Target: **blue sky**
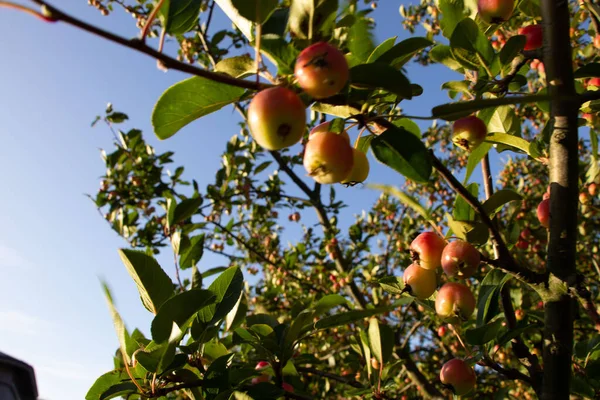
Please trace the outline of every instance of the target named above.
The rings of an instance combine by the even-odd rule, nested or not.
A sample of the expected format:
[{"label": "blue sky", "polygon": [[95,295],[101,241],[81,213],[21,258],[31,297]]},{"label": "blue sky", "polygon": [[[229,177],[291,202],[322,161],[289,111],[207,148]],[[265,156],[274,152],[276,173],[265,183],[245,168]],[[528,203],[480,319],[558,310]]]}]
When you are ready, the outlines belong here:
[{"label": "blue sky", "polygon": [[[213,179],[225,141],[238,132],[237,116],[230,107],[195,122],[167,141],[159,142],[151,132],[150,115],[155,102],[164,90],[187,76],[174,71],[160,72],[152,59],[62,24],[47,24],[12,10],[0,9],[0,73],[3,77],[0,87],[0,167],[3,172],[3,193],[0,197],[0,333],[0,350],[35,366],[41,398],[53,400],[82,399],[95,378],[112,368],[111,356],[118,344],[99,284],[99,276],[109,282],[121,313],[130,328],[139,327],[146,331],[151,318],[141,304],[135,287],[118,258],[117,249],[125,244],[99,216],[93,205],[84,195],[97,189],[104,168],[97,149],[111,147],[111,135],[102,124],[92,130],[90,123],[109,101],[130,116],[131,125],[145,130],[147,140],[160,151],[174,150],[177,165],[185,165],[188,178],[195,177],[203,187]],[[449,100],[440,88],[442,82],[459,76],[439,67],[422,68],[411,64],[408,77],[425,88],[424,96],[403,105],[408,114],[429,116],[431,107]],[[83,1],[57,3],[84,20],[131,38],[137,33],[132,17],[119,12],[110,17],[103,17]],[[374,14],[378,24],[376,35],[378,42],[395,35],[402,39],[409,35],[401,28],[400,1],[382,0]],[[353,188],[349,212],[356,214],[368,208],[379,193]],[[369,182],[396,184],[402,182],[399,175],[377,164],[372,159],[372,171]],[[200,268],[212,268],[219,260],[206,256],[201,263]],[[226,23],[222,13],[216,13],[215,28]]]}]

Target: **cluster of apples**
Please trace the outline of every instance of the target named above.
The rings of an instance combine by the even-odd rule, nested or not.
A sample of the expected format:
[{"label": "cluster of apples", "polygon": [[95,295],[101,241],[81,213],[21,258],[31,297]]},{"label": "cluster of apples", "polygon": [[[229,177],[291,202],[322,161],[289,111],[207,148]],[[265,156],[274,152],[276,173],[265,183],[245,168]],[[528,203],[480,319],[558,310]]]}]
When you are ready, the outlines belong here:
[{"label": "cluster of apples", "polygon": [[[303,137],[306,127],[305,105],[297,94],[291,89],[281,86],[263,90],[255,95],[248,108],[248,124],[254,140],[262,147],[268,150],[278,150],[289,147],[299,142]],[[368,176],[369,164],[365,153],[352,147],[347,132],[332,132],[330,123],[324,123],[311,130],[304,152],[304,165],[309,175],[318,182],[325,184],[339,183],[352,184],[363,182]],[[324,99],[339,93],[349,80],[349,66],[343,53],[335,47],[325,42],[319,42],[304,49],[297,58],[294,71],[298,86],[314,99]]]},{"label": "cluster of apples", "polygon": [[[435,291],[437,287],[437,270],[440,266],[448,277],[459,279],[468,279],[474,274],[480,263],[480,254],[474,246],[462,240],[456,240],[449,243],[437,234],[433,232],[423,232],[414,239],[410,246],[413,262],[404,272],[403,279],[407,292],[420,299],[429,298]],[[435,302],[435,309],[438,316],[451,323],[463,319],[467,319],[474,313],[476,301],[471,291],[465,284],[455,282],[447,282],[439,289]],[[465,361],[458,359],[453,359],[444,365],[440,373],[440,378],[443,383],[452,387],[456,395],[467,394],[475,386],[475,375],[473,370]]]}]

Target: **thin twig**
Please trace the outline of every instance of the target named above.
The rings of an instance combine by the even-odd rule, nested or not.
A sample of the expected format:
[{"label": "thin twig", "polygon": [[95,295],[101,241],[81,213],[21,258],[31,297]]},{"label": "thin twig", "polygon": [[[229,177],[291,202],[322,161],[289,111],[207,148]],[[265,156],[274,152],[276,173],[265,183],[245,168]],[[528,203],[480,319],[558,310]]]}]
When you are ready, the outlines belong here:
[{"label": "thin twig", "polygon": [[93,34],[150,56],[163,62],[166,68],[172,69],[209,79],[216,82],[247,89],[254,90],[261,90],[266,88],[273,87],[273,85],[264,83],[258,83],[247,80],[235,78],[228,75],[205,70],[179,61],[156,50],[148,46],[139,39],[126,39],[107,31],[89,24],[69,15],[50,5],[43,0],[31,0],[37,4],[45,6],[49,11],[54,19],[61,21]]},{"label": "thin twig", "polygon": [[303,373],[312,374],[327,378],[346,384],[355,388],[363,388],[365,387],[354,379],[327,372],[318,370],[318,369],[310,367],[297,367],[297,372]]},{"label": "thin twig", "polygon": [[56,19],[47,16],[30,8],[26,7],[22,5],[10,2],[4,1],[0,1],[0,8],[7,8],[12,9],[26,13],[46,22],[56,22]]},{"label": "thin twig", "polygon": [[140,34],[140,41],[145,42],[146,37],[151,26],[155,18],[158,13],[164,2],[164,0],[159,0],[158,2],[146,20],[146,22],[144,25]]},{"label": "thin twig", "polygon": [[489,356],[484,356],[481,362],[481,364],[488,367],[513,380],[517,379],[525,382],[531,385],[532,381],[530,377],[513,368],[505,368],[500,365],[492,360]]}]

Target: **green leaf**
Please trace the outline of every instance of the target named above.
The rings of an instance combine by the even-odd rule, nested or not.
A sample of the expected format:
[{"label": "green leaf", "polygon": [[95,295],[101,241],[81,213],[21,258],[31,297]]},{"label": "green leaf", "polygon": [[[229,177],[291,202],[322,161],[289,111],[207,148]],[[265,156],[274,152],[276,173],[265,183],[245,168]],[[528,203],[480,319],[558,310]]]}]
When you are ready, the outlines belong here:
[{"label": "green leaf", "polygon": [[402,191],[396,187],[390,185],[372,184],[366,185],[370,188],[375,189],[394,196],[399,199],[401,203],[411,208],[419,214],[428,221],[432,220],[430,213],[420,204],[418,200],[406,193]]},{"label": "green leaf", "polygon": [[[454,220],[463,221],[475,221],[475,213],[474,209],[470,206],[462,196],[456,196],[455,203],[454,201],[453,218]],[[467,189],[473,196],[478,197],[479,191],[479,185],[476,183],[472,183],[466,187]]]},{"label": "green leaf", "polygon": [[513,60],[523,49],[525,45],[526,41],[526,37],[523,35],[516,35],[509,38],[499,53],[499,57],[500,63],[504,66],[510,65]]},{"label": "green leaf", "polygon": [[464,68],[454,57],[451,50],[450,46],[439,44],[432,48],[429,55],[435,61],[446,66],[451,69],[460,73],[464,72]]},{"label": "green leaf", "polygon": [[321,315],[327,312],[333,308],[336,307],[349,304],[346,298],[338,294],[329,294],[331,295],[326,295],[319,299],[315,305],[313,306],[315,315]]},{"label": "green leaf", "polygon": [[278,0],[232,0],[232,4],[241,16],[258,24],[262,24],[267,21],[278,5]]},{"label": "green leaf", "polygon": [[253,74],[256,72],[256,68],[255,61],[248,55],[243,55],[239,56],[236,56],[224,59],[218,62],[215,67],[215,71],[225,73],[236,78],[244,78]]},{"label": "green leaf", "polygon": [[496,108],[489,108],[481,111],[477,116],[486,124],[488,133],[500,133],[519,134],[521,127],[521,120],[516,116],[514,108],[509,106],[501,106]]},{"label": "green leaf", "polygon": [[374,52],[375,48],[372,31],[365,19],[361,17],[357,19],[350,29],[349,38],[347,44],[353,58],[360,63],[367,62],[371,54]]},{"label": "green leaf", "polygon": [[372,371],[371,360],[371,353],[370,346],[367,335],[363,330],[359,330],[359,335],[361,342],[366,364],[367,366],[368,378],[370,379]]},{"label": "green leaf", "polygon": [[421,132],[419,126],[413,121],[407,118],[402,118],[395,120],[393,123],[396,127],[405,129],[407,131],[411,133],[416,137],[420,139],[421,137]]},{"label": "green leaf", "polygon": [[594,398],[596,394],[594,388],[585,378],[577,374],[573,373],[571,379],[571,393],[581,396],[584,398],[590,399]]},{"label": "green leaf", "polygon": [[351,106],[345,105],[335,105],[320,103],[316,103],[311,106],[311,110],[322,113],[342,118],[347,118],[354,115],[361,114],[360,110]]},{"label": "green leaf", "polygon": [[165,342],[170,337],[173,323],[176,323],[181,329],[192,316],[205,307],[215,302],[216,298],[215,294],[208,290],[194,289],[176,295],[165,302],[153,320],[151,326],[152,339],[157,343]]},{"label": "green leaf", "polygon": [[165,0],[162,5],[159,11],[159,16],[162,25],[166,30],[166,32],[173,35],[177,35],[185,33],[193,29],[198,23],[201,4],[202,0]]},{"label": "green leaf", "polygon": [[412,98],[412,90],[409,81],[403,73],[388,65],[380,63],[374,63],[372,64],[364,64],[358,65],[350,69],[350,78],[352,86],[364,88],[381,88],[397,95],[403,98],[408,99]]},{"label": "green leaf", "polygon": [[216,295],[216,305],[214,304],[201,310],[199,315],[201,322],[210,323],[218,321],[225,317],[234,307],[238,300],[243,288],[243,275],[239,267],[230,267],[215,279],[208,289]]},{"label": "green leaf", "polygon": [[174,358],[177,344],[179,340],[174,340],[160,344],[152,342],[148,345],[144,351],[136,353],[136,359],[148,372],[157,373],[161,373],[170,365]]},{"label": "green leaf", "polygon": [[204,242],[205,236],[203,234],[190,238],[190,244],[183,253],[180,258],[180,269],[186,269],[196,265],[199,262],[203,255],[204,247]]},{"label": "green leaf", "polygon": [[380,333],[379,328],[379,321],[375,318],[371,318],[369,321],[369,326],[368,331],[370,346],[372,352],[376,359],[381,363],[383,363],[383,357],[381,341]]},{"label": "green leaf", "polygon": [[487,99],[468,101],[453,103],[449,103],[437,106],[432,109],[432,116],[435,117],[445,119],[449,119],[458,114],[467,114],[480,110],[504,105],[517,104],[533,103],[550,100],[550,96],[545,94],[541,94],[539,95],[532,95]]},{"label": "green leaf", "polygon": [[143,252],[125,249],[120,249],[119,254],[129,273],[135,282],[141,297],[143,303],[146,308],[153,313],[156,314],[160,308],[173,294],[173,283],[154,258]]},{"label": "green leaf", "polygon": [[118,339],[121,353],[125,361],[129,363],[131,362],[130,356],[137,348],[135,341],[133,341],[120,315],[116,309],[109,287],[105,282],[101,282],[110,311],[114,326]]},{"label": "green leaf", "polygon": [[403,295],[407,293],[404,290],[405,286],[403,280],[403,278],[391,276],[385,276],[387,277],[379,278],[378,282],[380,286],[383,290],[388,292],[392,294],[398,294]]},{"label": "green leaf", "polygon": [[216,3],[222,10],[227,16],[237,27],[248,40],[252,43],[253,37],[253,26],[252,22],[240,15],[237,9],[233,4],[232,0],[215,0]]},{"label": "green leaf", "polygon": [[152,123],[156,136],[162,140],[170,137],[194,120],[218,110],[227,105],[239,100],[244,93],[244,89],[217,82],[206,78],[193,77],[173,85],[162,94],[155,106],[152,115]]},{"label": "green leaf", "polygon": [[484,142],[474,150],[470,154],[468,159],[466,171],[464,181],[466,183],[477,166],[479,166],[481,161],[493,146],[491,143],[486,143]]},{"label": "green leaf", "polygon": [[381,55],[385,53],[393,47],[397,38],[397,36],[392,37],[387,39],[377,46],[369,56],[367,60],[367,63],[371,63],[377,61]]},{"label": "green leaf", "polygon": [[207,270],[202,273],[202,278],[207,278],[211,276],[222,272],[227,270],[228,267],[220,266],[221,267],[217,267],[211,268]]},{"label": "green leaf", "polygon": [[272,62],[277,66],[279,75],[284,75],[293,74],[293,67],[296,59],[299,54],[298,50],[285,40],[279,36],[273,35],[263,35],[261,39],[261,52]]},{"label": "green leaf", "polygon": [[286,335],[285,344],[285,348],[291,349],[294,343],[298,338],[306,326],[311,323],[316,313],[311,310],[302,310],[294,319]]},{"label": "green leaf", "polygon": [[511,276],[498,269],[493,269],[485,276],[481,283],[477,301],[477,326],[481,326],[489,322],[494,316],[498,314],[500,310],[498,301],[502,287],[510,278]]},{"label": "green leaf", "polygon": [[104,374],[97,379],[92,386],[88,391],[85,397],[86,400],[97,400],[101,399],[103,394],[112,387],[130,380],[130,379],[125,370],[114,370]]},{"label": "green leaf", "polygon": [[507,203],[513,201],[517,201],[522,200],[522,196],[514,191],[507,189],[503,189],[494,193],[489,199],[485,201],[482,205],[487,214],[491,216],[496,213]]},{"label": "green leaf", "polygon": [[[461,93],[470,93],[470,86],[471,82],[469,81],[464,80],[462,81],[451,81],[443,83],[441,87],[443,89]],[[452,97],[454,96],[449,96]]]},{"label": "green leaf", "polygon": [[402,128],[391,127],[371,141],[371,148],[377,160],[390,167],[403,175],[407,178],[420,183],[424,183],[428,181],[432,171],[432,166],[429,154],[423,142],[406,130]]},{"label": "green leaf", "polygon": [[248,306],[247,302],[246,297],[242,292],[239,298],[234,307],[227,315],[225,319],[225,329],[228,331],[233,330],[242,324],[246,318],[246,315],[248,310]]},{"label": "green leaf", "polygon": [[393,329],[388,325],[380,324],[379,327],[381,343],[383,362],[385,363],[389,361],[394,353],[393,351],[395,344],[395,334]]},{"label": "green leaf", "polygon": [[452,54],[467,67],[477,70],[482,62],[487,66],[491,65],[495,55],[495,53],[489,41],[485,35],[471,18],[466,18],[457,24],[450,39],[450,46],[452,50]]},{"label": "green leaf", "polygon": [[173,218],[170,222],[170,226],[176,225],[191,217],[198,209],[203,202],[203,198],[199,196],[200,197],[196,197],[182,200],[179,204],[177,204],[174,211]]},{"label": "green leaf", "polygon": [[438,7],[441,13],[440,26],[442,30],[443,36],[449,39],[451,38],[453,33],[456,26],[464,17],[464,5],[463,0],[440,0]]},{"label": "green leaf", "polygon": [[402,41],[395,45],[379,57],[376,61],[379,63],[386,63],[396,68],[400,68],[406,64],[416,53],[432,45],[434,42],[422,37],[412,37]]},{"label": "green leaf", "polygon": [[525,153],[525,154],[529,154],[529,149],[530,143],[524,139],[519,137],[508,134],[502,133],[492,133],[487,135],[485,141],[489,143],[502,144],[512,147],[521,151]]},{"label": "green leaf", "polygon": [[503,321],[500,319],[496,319],[495,321],[479,327],[473,329],[469,329],[465,331],[465,338],[466,342],[472,345],[482,345],[496,338],[497,335],[502,326]]},{"label": "green leaf", "polygon": [[588,63],[575,71],[573,76],[577,79],[597,77],[600,77],[600,63]]},{"label": "green leaf", "polygon": [[480,222],[462,221],[455,220],[448,214],[445,215],[448,220],[448,225],[454,235],[461,239],[473,244],[480,245],[487,243],[489,236],[489,231],[486,225]]},{"label": "green leaf", "polygon": [[289,24],[289,29],[297,39],[311,39],[310,34],[312,30],[313,37],[317,33],[332,28],[336,12],[338,8],[338,0],[292,0],[290,5]]},{"label": "green leaf", "polygon": [[358,140],[358,142],[355,146],[356,148],[366,154],[369,150],[371,141],[377,136],[370,134],[369,135],[365,135],[361,136]]},{"label": "green leaf", "polygon": [[132,382],[124,382],[122,383],[116,384],[112,386],[99,396],[99,400],[106,400],[111,399],[129,394],[138,393],[137,386]]},{"label": "green leaf", "polygon": [[354,310],[336,314],[332,316],[325,317],[321,319],[314,324],[314,329],[326,329],[359,321],[371,316],[384,313],[388,311],[393,310],[396,306],[388,306],[371,309],[361,310]]}]

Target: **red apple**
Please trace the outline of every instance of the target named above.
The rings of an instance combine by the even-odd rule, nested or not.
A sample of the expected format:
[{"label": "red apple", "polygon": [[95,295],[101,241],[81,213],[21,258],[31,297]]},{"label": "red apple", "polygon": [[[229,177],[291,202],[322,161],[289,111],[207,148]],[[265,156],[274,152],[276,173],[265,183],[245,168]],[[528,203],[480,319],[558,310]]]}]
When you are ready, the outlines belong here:
[{"label": "red apple", "polygon": [[307,93],[314,98],[319,99],[330,97],[338,93],[345,85],[349,77],[349,69],[348,64],[344,55],[339,49],[325,42],[319,42],[308,47],[301,52],[296,61],[295,68],[295,74],[299,86]]},{"label": "red apple", "polygon": [[276,87],[263,90],[255,95],[248,108],[248,124],[254,140],[262,147],[268,150],[279,150],[291,146],[300,141],[305,131],[306,124],[305,105],[295,93],[289,89],[282,87]]},{"label": "red apple", "polygon": [[365,153],[357,149],[353,148],[353,166],[351,171],[345,179],[341,183],[353,186],[366,180],[368,176],[370,168],[368,159]]},{"label": "red apple", "polygon": [[549,228],[550,224],[550,199],[548,198],[549,199],[545,199],[540,202],[537,208],[537,215],[538,219],[540,222],[540,224],[546,228]]},{"label": "red apple", "polygon": [[464,279],[470,278],[475,272],[480,263],[480,253],[474,246],[467,242],[461,240],[457,240],[448,244],[444,249],[442,253],[441,266],[446,274],[451,277],[456,277]]},{"label": "red apple", "polygon": [[451,387],[455,395],[461,396],[470,392],[474,387],[476,383],[476,376],[474,370],[465,361],[455,358],[445,363],[440,372],[440,379],[443,384]]},{"label": "red apple", "polygon": [[308,141],[305,148],[303,164],[308,173],[316,181],[323,184],[328,184],[341,182],[349,175],[352,170],[353,164],[353,149],[349,144],[344,137],[332,132],[321,132],[314,135],[312,139]]},{"label": "red apple", "polygon": [[458,316],[461,319],[468,319],[473,313],[475,309],[475,299],[470,289],[461,283],[450,282],[443,285],[438,292],[435,303],[436,313],[443,318],[453,319]]},{"label": "red apple", "polygon": [[412,242],[410,246],[411,255],[413,259],[421,268],[434,270],[441,265],[441,259],[443,250],[446,245],[446,241],[434,232],[423,232],[416,237]]},{"label": "red apple", "polygon": [[290,384],[285,382],[281,384],[283,385],[282,386],[283,390],[287,392],[292,393],[294,392],[294,387]]},{"label": "red apple", "polygon": [[452,140],[456,146],[468,151],[471,151],[479,146],[484,140],[487,134],[487,126],[483,121],[475,116],[470,116],[468,117],[462,118],[454,122],[453,127],[453,136]]},{"label": "red apple", "polygon": [[600,49],[600,34],[598,34],[594,37],[593,41],[593,45],[598,49]]},{"label": "red apple", "polygon": [[[330,132],[330,129],[331,121],[327,121],[318,125],[311,130],[309,134],[308,140],[312,139],[316,133],[323,132]],[[348,142],[350,145],[350,138],[346,130],[343,131],[338,133],[337,134],[345,138]]]},{"label": "red apple", "polygon": [[269,367],[270,365],[270,363],[266,361],[259,361],[256,366],[255,369],[257,370],[261,370]]},{"label": "red apple", "polygon": [[526,43],[524,49],[526,51],[538,49],[542,47],[543,42],[542,25],[528,25],[518,30],[518,34],[526,36]]},{"label": "red apple", "polygon": [[588,187],[588,192],[590,195],[591,196],[595,196],[597,192],[597,184],[595,183],[591,183]]},{"label": "red apple", "polygon": [[587,83],[587,86],[592,86],[599,87],[600,89],[600,78],[596,77],[589,79]]},{"label": "red apple", "polygon": [[403,274],[403,281],[409,294],[420,299],[427,299],[435,292],[437,285],[437,279],[435,271],[421,268],[415,262],[406,268]]},{"label": "red apple", "polygon": [[514,7],[514,0],[478,0],[478,11],[481,19],[490,24],[497,24],[509,20],[512,14]]}]

